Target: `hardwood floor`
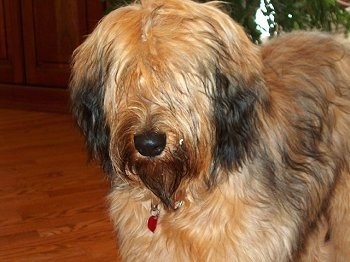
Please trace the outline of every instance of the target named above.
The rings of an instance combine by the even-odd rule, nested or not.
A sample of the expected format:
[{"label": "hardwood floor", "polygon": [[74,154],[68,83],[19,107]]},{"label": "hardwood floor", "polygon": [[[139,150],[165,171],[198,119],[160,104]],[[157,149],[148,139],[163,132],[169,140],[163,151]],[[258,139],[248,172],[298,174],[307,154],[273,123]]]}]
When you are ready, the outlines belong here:
[{"label": "hardwood floor", "polygon": [[0,261],[65,261],[119,261],[114,232],[108,217],[108,211],[105,197],[108,193],[109,186],[100,169],[92,164],[87,164],[87,157],[81,136],[73,124],[70,115],[0,109]]}]

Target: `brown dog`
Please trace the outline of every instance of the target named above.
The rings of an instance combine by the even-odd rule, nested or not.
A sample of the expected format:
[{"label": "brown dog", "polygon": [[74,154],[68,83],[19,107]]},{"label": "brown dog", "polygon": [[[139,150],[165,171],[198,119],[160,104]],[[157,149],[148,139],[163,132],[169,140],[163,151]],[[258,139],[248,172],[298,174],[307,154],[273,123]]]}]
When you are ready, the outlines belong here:
[{"label": "brown dog", "polygon": [[[187,0],[146,0],[115,10],[104,18],[93,32],[74,54],[71,90],[74,115],[86,138],[90,154],[101,161],[103,168],[113,181],[112,191],[110,195],[111,215],[117,232],[122,258],[129,261],[312,261],[334,259],[338,261],[350,261],[350,178],[349,172],[350,150],[350,50],[326,35],[302,32],[285,35],[260,48],[252,44],[241,27],[220,10],[215,3],[200,4]],[[328,242],[334,251],[329,252]]]}]

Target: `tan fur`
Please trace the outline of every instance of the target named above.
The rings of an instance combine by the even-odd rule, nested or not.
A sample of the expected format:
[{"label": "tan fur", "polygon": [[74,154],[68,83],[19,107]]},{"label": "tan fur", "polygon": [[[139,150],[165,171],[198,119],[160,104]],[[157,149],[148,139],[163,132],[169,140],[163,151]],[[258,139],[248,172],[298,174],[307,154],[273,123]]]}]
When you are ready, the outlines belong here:
[{"label": "tan fur", "polygon": [[[105,17],[95,30],[75,52],[71,85],[73,112],[86,137],[90,153],[101,161],[103,167],[112,179],[112,190],[109,196],[111,215],[117,234],[122,258],[127,261],[350,261],[350,180],[349,176],[350,144],[350,51],[327,35],[302,32],[289,34],[268,43],[260,48],[251,43],[241,27],[218,8],[216,3],[199,4],[188,0],[145,0],[116,10]],[[149,158],[139,154],[134,145],[134,135],[147,131],[166,133],[166,147],[159,156]],[[147,220],[150,216],[151,203],[160,205],[158,225],[153,234],[147,227]]]}]

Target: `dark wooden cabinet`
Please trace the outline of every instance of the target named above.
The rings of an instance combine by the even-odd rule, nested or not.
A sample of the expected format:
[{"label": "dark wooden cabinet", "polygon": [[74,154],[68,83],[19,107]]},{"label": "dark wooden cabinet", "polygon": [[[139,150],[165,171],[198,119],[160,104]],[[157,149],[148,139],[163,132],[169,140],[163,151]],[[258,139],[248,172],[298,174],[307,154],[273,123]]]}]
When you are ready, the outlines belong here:
[{"label": "dark wooden cabinet", "polygon": [[0,105],[28,105],[33,108],[38,108],[54,110],[61,106],[65,108],[68,98],[67,86],[69,79],[70,63],[72,52],[84,39],[87,34],[91,32],[104,13],[104,4],[99,0],[0,0]]},{"label": "dark wooden cabinet", "polygon": [[23,45],[21,31],[21,17],[20,0],[0,0],[0,83],[11,83],[15,84],[24,82],[23,59]]}]

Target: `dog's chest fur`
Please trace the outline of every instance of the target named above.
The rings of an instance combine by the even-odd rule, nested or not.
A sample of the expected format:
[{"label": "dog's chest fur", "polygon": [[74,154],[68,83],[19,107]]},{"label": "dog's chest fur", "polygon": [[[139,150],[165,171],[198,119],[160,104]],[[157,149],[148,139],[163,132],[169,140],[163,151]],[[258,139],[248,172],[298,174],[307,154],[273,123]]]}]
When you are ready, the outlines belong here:
[{"label": "dog's chest fur", "polygon": [[[146,199],[150,194],[143,189],[126,186],[114,189],[110,195],[111,211],[111,216],[118,231],[118,237],[122,257],[128,261],[156,261],[168,258],[173,261],[288,261],[292,247],[282,240],[285,238],[292,239],[296,237],[296,227],[285,211],[285,217],[279,216],[278,218],[273,214],[282,212],[267,203],[263,208],[261,199],[254,199],[254,194],[248,194],[254,190],[254,181],[245,181],[237,176],[213,190],[202,199],[198,199],[190,195],[185,198],[183,206],[175,211],[168,211],[161,208],[157,228],[153,234],[147,227],[147,221],[151,214],[151,200]],[[269,243],[264,242],[268,234],[274,242]],[[277,226],[281,223],[281,218],[286,226],[282,228]],[[248,184],[250,189],[243,193]]]}]

